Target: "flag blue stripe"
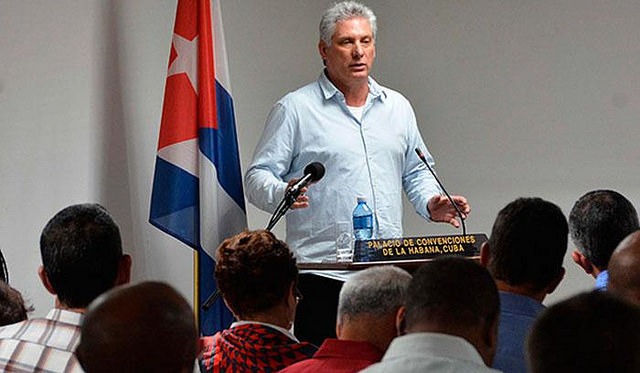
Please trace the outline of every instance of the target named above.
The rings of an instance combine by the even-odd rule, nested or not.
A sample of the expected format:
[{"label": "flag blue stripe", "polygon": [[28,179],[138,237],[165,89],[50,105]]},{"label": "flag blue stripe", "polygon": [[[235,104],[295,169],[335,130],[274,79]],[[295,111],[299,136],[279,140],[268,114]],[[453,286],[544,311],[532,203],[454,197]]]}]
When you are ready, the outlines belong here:
[{"label": "flag blue stripe", "polygon": [[226,306],[221,298],[206,311],[201,308],[202,304],[216,291],[217,285],[214,275],[215,265],[213,258],[201,248],[199,241],[199,189],[198,178],[169,162],[157,156],[152,196],[150,222],[160,230],[178,239],[187,245],[198,250],[198,264],[199,298],[196,306],[200,308],[200,332],[204,335],[210,335],[229,326],[233,321],[233,316]]},{"label": "flag blue stripe", "polygon": [[[218,128],[199,128],[199,148],[201,153],[215,165],[218,184],[242,210],[246,211],[245,207],[237,138],[232,96],[216,81],[217,115]],[[207,311],[200,309],[200,332],[204,335],[210,335],[229,326],[233,321],[233,316],[220,297]],[[201,307],[216,290],[217,286],[214,276],[215,262],[205,251],[199,250],[198,272],[199,280],[199,306]]]},{"label": "flag blue stripe", "polygon": [[232,97],[216,80],[217,113],[218,121],[218,129],[208,128],[201,128],[199,131],[199,144],[200,150],[204,156],[208,158],[216,167],[218,182],[225,191],[243,211],[246,211],[243,190],[237,136],[235,126],[235,120]]},{"label": "flag blue stripe", "polygon": [[199,193],[198,178],[190,174],[179,167],[157,156],[151,200],[150,217],[150,222],[159,229],[173,236],[194,249],[199,245]]}]

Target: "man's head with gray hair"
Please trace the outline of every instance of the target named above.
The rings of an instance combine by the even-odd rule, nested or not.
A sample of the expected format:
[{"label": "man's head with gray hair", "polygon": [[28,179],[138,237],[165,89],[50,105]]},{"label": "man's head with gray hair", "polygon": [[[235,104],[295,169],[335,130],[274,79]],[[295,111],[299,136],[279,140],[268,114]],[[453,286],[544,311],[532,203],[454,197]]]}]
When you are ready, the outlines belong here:
[{"label": "man's head with gray hair", "polygon": [[331,46],[332,40],[331,40],[336,28],[336,24],[341,21],[347,20],[353,18],[364,18],[369,21],[374,39],[376,35],[377,31],[376,16],[370,8],[360,3],[353,1],[342,1],[335,4],[325,11],[321,19],[319,27],[320,40],[324,41],[327,46]]},{"label": "man's head with gray hair", "polygon": [[395,320],[398,309],[404,305],[406,291],[411,280],[411,275],[405,270],[392,266],[380,266],[366,269],[355,274],[345,282],[340,292],[339,299],[336,332],[339,339],[366,341],[375,345],[385,351],[390,342],[397,335]]}]

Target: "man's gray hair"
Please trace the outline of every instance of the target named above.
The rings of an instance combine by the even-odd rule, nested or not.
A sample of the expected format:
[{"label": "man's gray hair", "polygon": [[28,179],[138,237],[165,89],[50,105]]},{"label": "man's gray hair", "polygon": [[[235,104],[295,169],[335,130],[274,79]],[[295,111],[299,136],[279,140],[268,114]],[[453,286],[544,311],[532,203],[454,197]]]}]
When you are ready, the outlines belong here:
[{"label": "man's gray hair", "polygon": [[378,267],[373,267],[360,271],[348,279],[343,285],[339,295],[339,300],[337,316],[339,323],[345,316],[352,317],[363,314],[367,314],[375,316],[383,316],[395,311],[404,304],[405,294],[412,277],[407,271],[393,266],[380,266]]},{"label": "man's gray hair", "polygon": [[364,18],[368,20],[371,28],[374,40],[377,32],[376,16],[370,8],[360,3],[353,1],[345,1],[336,3],[326,10],[321,19],[320,25],[319,27],[320,39],[325,42],[327,46],[331,46],[331,39],[334,33],[338,22],[354,18]]}]

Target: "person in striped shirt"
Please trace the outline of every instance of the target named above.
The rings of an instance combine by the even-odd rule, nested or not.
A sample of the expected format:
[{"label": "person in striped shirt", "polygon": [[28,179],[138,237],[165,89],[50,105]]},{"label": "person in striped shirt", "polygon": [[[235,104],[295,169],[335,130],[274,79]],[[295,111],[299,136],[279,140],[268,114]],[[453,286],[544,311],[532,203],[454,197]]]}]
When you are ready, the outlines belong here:
[{"label": "person in striped shirt", "polygon": [[42,263],[37,272],[44,286],[55,298],[55,307],[43,318],[36,318],[5,326],[0,329],[0,371],[25,372],[43,371],[48,372],[82,372],[74,353],[80,337],[80,327],[86,307],[101,294],[114,287],[130,281],[131,257],[123,253],[119,228],[106,209],[98,204],[80,204],[70,206],[60,211],[47,223],[40,237],[40,246]]}]

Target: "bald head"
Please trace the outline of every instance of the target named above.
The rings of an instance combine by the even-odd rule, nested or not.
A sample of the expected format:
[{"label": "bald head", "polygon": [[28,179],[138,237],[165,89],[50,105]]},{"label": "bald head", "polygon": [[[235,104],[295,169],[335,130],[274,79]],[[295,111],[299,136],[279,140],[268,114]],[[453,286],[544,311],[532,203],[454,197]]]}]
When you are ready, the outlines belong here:
[{"label": "bald head", "polygon": [[198,337],[193,313],[187,301],[169,285],[158,282],[144,282],[133,286],[117,288],[100,297],[89,307],[82,326],[80,343],[76,351],[78,359],[87,373],[116,371],[121,372],[160,371],[167,372],[187,372],[192,371],[197,352]]},{"label": "bald head", "polygon": [[611,257],[608,268],[609,274],[608,290],[636,304],[640,305],[640,231],[636,231],[625,238],[617,247]]}]

